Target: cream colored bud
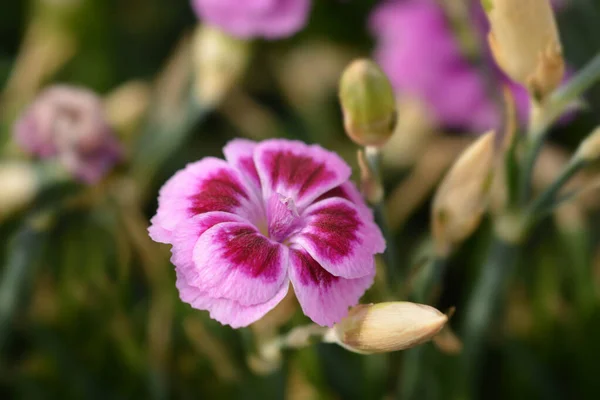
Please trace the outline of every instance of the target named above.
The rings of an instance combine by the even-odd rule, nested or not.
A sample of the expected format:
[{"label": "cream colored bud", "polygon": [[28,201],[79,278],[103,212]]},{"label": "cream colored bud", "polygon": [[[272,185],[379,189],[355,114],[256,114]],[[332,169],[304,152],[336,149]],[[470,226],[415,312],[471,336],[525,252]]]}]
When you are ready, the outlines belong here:
[{"label": "cream colored bud", "polygon": [[362,146],[381,146],[387,142],[393,133],[396,120],[396,102],[394,92],[386,75],[375,63],[367,59],[361,59],[353,62],[347,67],[342,76],[340,82],[339,96],[344,118],[344,126],[349,137],[356,143]]},{"label": "cream colored bud", "polygon": [[199,102],[204,105],[214,105],[220,102],[227,93],[237,82],[247,67],[250,55],[250,43],[230,36],[212,26],[203,25],[198,27],[194,35],[193,54],[195,74],[194,91]]},{"label": "cream colored bud", "polygon": [[141,81],[130,81],[120,86],[107,95],[104,99],[104,108],[106,116],[111,126],[121,133],[130,134],[138,125],[148,108],[151,96],[151,89],[149,84]]},{"label": "cream colored bud", "polygon": [[575,157],[585,162],[594,162],[600,160],[600,127],[598,127],[582,142],[576,152]]},{"label": "cream colored bud", "polygon": [[429,340],[441,330],[448,320],[448,317],[433,307],[407,302],[388,302],[368,305],[359,305],[351,309],[347,317],[333,327],[326,335],[325,339],[336,343],[351,351],[363,354],[381,353],[407,349],[423,343]]},{"label": "cream colored bud", "polygon": [[0,220],[11,216],[11,214],[20,210],[33,200],[37,192],[39,184],[36,172],[33,166],[26,162],[4,162],[0,163],[0,186],[2,189],[0,192]]},{"label": "cream colored bud", "polygon": [[557,87],[563,79],[565,69],[561,43],[553,11],[549,0],[484,0],[484,6],[491,25],[488,41],[495,59],[501,69],[515,81],[526,87],[535,98],[543,98]]},{"label": "cream colored bud", "polygon": [[433,201],[432,212],[432,231],[436,247],[436,251],[439,256],[447,256],[455,246],[464,240],[477,228],[488,205],[489,194],[492,184],[494,160],[494,132],[491,131],[483,135],[463,152],[440,184]]}]

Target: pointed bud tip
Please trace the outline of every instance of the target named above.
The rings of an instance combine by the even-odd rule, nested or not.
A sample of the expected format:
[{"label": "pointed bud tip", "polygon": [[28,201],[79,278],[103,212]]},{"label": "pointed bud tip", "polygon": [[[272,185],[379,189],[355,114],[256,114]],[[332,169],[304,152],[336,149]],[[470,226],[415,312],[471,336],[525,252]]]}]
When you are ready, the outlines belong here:
[{"label": "pointed bud tip", "polygon": [[394,130],[396,119],[396,101],[392,87],[385,73],[372,61],[368,59],[361,59],[353,61],[345,70],[340,80],[339,96],[344,117],[344,123],[347,134],[354,142],[362,146],[381,146],[387,142]]},{"label": "pointed bud tip", "polygon": [[600,160],[600,127],[597,127],[589,136],[585,138],[578,148],[575,157],[584,162],[591,163]]}]

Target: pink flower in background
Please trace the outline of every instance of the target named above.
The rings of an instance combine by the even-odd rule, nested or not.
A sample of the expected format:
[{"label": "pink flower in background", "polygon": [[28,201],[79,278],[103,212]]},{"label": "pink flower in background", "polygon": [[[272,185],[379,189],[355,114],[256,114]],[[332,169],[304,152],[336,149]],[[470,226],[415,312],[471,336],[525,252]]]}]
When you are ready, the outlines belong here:
[{"label": "pink flower in background", "polygon": [[226,161],[209,157],[189,165],[171,178],[160,191],[158,211],[151,221],[150,235],[155,241],[172,245],[172,261],[175,267],[180,298],[195,308],[209,311],[212,318],[236,328],[249,325],[263,316],[283,299],[291,282],[304,313],[320,325],[331,325],[345,316],[349,306],[355,305],[366,289],[372,284],[375,272],[374,254],[384,252],[385,242],[368,209],[354,185],[348,181],[352,170],[337,155],[315,145],[310,146],[300,142],[274,139],[258,143],[239,139],[231,141],[224,149]]},{"label": "pink flower in background", "polygon": [[234,36],[242,38],[262,37],[272,39],[288,37],[302,29],[306,24],[311,4],[310,0],[192,0],[192,6],[199,18],[207,23],[214,25]]},{"label": "pink flower in background", "polygon": [[86,183],[94,183],[101,179],[121,158],[121,149],[105,117],[101,100],[96,94],[86,89],[64,85],[57,85],[44,90],[15,123],[15,139],[24,151],[44,159],[56,159],[76,178]]},{"label": "pink flower in background", "polygon": [[[434,117],[442,124],[469,129],[478,132],[498,127],[501,121],[501,111],[494,102],[487,88],[483,75],[462,53],[457,40],[437,0],[392,0],[384,3],[376,9],[371,17],[371,28],[377,39],[375,57],[389,76],[395,88],[398,92],[415,96],[429,106]],[[497,68],[488,52],[483,56],[490,64],[492,85],[507,85],[512,91],[516,101],[519,114],[524,119],[529,110],[526,91],[512,82]],[[482,38],[487,34],[487,23],[478,0],[474,2],[473,22],[481,32]]]}]

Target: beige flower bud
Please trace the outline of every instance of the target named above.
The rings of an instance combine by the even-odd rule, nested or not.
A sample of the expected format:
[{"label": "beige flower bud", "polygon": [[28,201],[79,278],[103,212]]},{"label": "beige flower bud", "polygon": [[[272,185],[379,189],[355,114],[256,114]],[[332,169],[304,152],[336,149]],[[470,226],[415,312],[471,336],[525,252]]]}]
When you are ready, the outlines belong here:
[{"label": "beige flower bud", "polygon": [[33,166],[27,163],[21,162],[4,162],[0,164],[0,186],[2,189],[0,192],[0,220],[10,216],[13,213],[18,211],[32,201],[37,192],[39,184],[36,172]]},{"label": "beige flower bud", "polygon": [[562,48],[557,26],[549,0],[487,0],[484,4],[491,26],[491,30],[488,37],[489,44],[497,63],[507,75],[527,88],[535,98],[543,98],[560,84],[564,74],[564,61],[562,55]]},{"label": "beige flower bud", "polygon": [[331,329],[326,336],[325,340],[337,343],[348,350],[363,354],[370,354],[403,350],[423,343],[429,340],[441,330],[448,320],[447,316],[430,306],[406,302],[389,302],[384,303],[365,305],[359,305],[351,309],[347,317]]},{"label": "beige flower bud", "polygon": [[593,162],[600,160],[600,127],[598,127],[580,144],[575,155],[575,158],[588,163]]},{"label": "beige flower bud", "polygon": [[493,131],[483,135],[463,152],[440,184],[433,201],[432,212],[432,231],[435,242],[437,255],[444,257],[448,255],[456,245],[464,240],[477,228],[486,209],[493,176],[494,154],[494,139],[495,135]]},{"label": "beige flower bud", "polygon": [[130,81],[120,86],[107,95],[104,99],[104,106],[105,114],[111,126],[115,128],[121,134],[131,135],[142,119],[149,106],[151,95],[151,89],[149,84],[141,81]]},{"label": "beige flower bud", "polygon": [[387,77],[375,63],[367,59],[361,59],[353,62],[348,66],[341,77],[339,95],[344,117],[344,126],[349,137],[356,143],[362,146],[383,146],[393,134],[396,120],[396,102],[393,90]]},{"label": "beige flower bud", "polygon": [[211,26],[203,25],[198,27],[194,35],[193,52],[195,75],[194,89],[196,97],[201,104],[212,105],[219,103],[244,72],[248,64],[250,53],[250,43],[245,41],[234,38]]}]

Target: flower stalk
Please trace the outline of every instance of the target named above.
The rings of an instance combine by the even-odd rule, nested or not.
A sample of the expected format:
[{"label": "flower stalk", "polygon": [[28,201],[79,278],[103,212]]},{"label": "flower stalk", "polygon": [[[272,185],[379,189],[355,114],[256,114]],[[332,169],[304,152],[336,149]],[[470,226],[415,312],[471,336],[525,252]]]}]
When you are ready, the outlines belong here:
[{"label": "flower stalk", "polygon": [[33,216],[25,222],[15,235],[10,244],[8,255],[0,284],[0,350],[2,350],[12,327],[12,320],[25,295],[38,263],[41,252],[47,239],[51,217],[48,213],[43,212]]},{"label": "flower stalk", "polygon": [[469,297],[464,309],[465,319],[462,324],[462,338],[464,346],[460,361],[462,370],[462,375],[466,381],[460,383],[459,391],[460,395],[454,398],[472,398],[466,395],[474,390],[474,383],[478,381],[479,371],[482,361],[482,354],[485,343],[485,338],[493,319],[502,303],[506,289],[519,255],[520,243],[513,242],[497,235],[493,239],[487,259],[482,268],[474,286],[474,290]]},{"label": "flower stalk", "polygon": [[370,203],[374,206],[375,219],[383,234],[387,244],[386,249],[383,255],[386,267],[386,276],[390,287],[394,293],[397,284],[404,281],[405,275],[405,271],[399,268],[397,251],[395,245],[394,237],[389,225],[386,209],[382,179],[381,167],[381,152],[379,148],[371,146],[367,146],[364,153],[368,168],[371,172],[376,187],[381,194],[374,199],[377,201]]},{"label": "flower stalk", "polygon": [[536,115],[535,122],[530,124],[522,167],[520,197],[520,204],[523,205],[529,200],[531,192],[532,177],[536,161],[542,148],[547,130],[565,111],[568,107],[580,97],[583,93],[600,80],[600,52],[577,74],[566,83],[551,94],[545,103],[539,105],[540,109],[536,110]]},{"label": "flower stalk", "polygon": [[530,225],[531,224],[537,221],[544,215],[546,210],[551,209],[557,201],[559,192],[564,186],[573,176],[584,168],[588,163],[584,160],[577,158],[572,158],[562,171],[558,178],[532,203],[527,214],[531,220]]}]

